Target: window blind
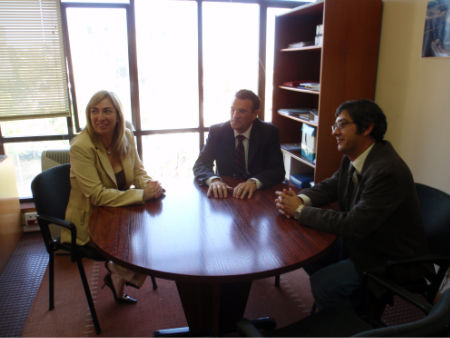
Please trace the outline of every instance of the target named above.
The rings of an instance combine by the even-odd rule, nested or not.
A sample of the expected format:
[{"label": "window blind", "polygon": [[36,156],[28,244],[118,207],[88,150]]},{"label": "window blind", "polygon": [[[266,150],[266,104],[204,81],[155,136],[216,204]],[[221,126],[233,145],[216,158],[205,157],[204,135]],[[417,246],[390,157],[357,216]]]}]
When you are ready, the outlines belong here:
[{"label": "window blind", "polygon": [[16,0],[12,1],[0,0],[0,121],[36,118],[65,116],[69,115],[68,87],[67,83],[60,9],[59,0]]}]

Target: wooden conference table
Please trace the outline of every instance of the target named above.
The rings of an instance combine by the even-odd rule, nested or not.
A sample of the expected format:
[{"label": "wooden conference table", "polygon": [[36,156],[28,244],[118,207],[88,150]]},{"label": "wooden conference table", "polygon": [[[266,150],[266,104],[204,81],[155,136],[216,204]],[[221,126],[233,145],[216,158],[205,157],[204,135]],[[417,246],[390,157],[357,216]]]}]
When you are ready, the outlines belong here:
[{"label": "wooden conference table", "polygon": [[[166,192],[163,198],[145,204],[122,207],[97,207],[92,214],[89,227],[92,241],[107,257],[124,265],[153,276],[175,281],[191,335],[217,335],[234,330],[236,322],[243,317],[252,280],[275,275],[299,268],[319,255],[335,241],[335,235],[319,232],[299,225],[295,220],[285,218],[278,213],[274,205],[275,190],[283,189],[283,185],[257,191],[251,200],[239,200],[230,196],[226,199],[215,199],[206,197],[207,187],[201,187],[191,180],[175,180],[164,185]],[[235,186],[238,182],[228,178],[229,185]]]}]

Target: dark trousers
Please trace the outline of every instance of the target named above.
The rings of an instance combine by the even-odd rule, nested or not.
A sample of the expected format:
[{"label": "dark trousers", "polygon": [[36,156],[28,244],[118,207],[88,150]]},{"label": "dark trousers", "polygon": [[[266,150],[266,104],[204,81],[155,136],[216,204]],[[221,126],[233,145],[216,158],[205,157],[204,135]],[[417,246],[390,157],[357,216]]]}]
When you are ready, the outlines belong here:
[{"label": "dark trousers", "polygon": [[338,238],[334,244],[317,260],[305,266],[304,268],[310,276],[311,289],[314,297],[316,306],[320,310],[339,306],[344,302],[351,303],[356,309],[360,304],[360,293],[362,281],[359,273],[351,260],[346,254],[342,238]]}]

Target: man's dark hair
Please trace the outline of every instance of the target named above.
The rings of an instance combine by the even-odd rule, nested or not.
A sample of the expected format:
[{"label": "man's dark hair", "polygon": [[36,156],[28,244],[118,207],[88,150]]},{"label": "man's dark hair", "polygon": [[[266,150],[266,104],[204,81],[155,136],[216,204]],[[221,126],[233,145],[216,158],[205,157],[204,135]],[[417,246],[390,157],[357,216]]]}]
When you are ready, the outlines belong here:
[{"label": "man's dark hair", "polygon": [[372,124],[374,125],[373,129],[370,135],[377,142],[382,141],[387,128],[387,123],[386,118],[382,110],[375,102],[364,99],[348,101],[341,104],[337,109],[335,114],[336,118],[343,110],[346,110],[350,116],[352,120],[357,126],[357,130],[358,134],[362,133],[365,130]]},{"label": "man's dark hair", "polygon": [[260,105],[260,100],[258,96],[256,94],[249,90],[245,89],[241,89],[236,93],[235,98],[243,100],[247,99],[252,101],[253,107],[253,111],[259,109]]}]

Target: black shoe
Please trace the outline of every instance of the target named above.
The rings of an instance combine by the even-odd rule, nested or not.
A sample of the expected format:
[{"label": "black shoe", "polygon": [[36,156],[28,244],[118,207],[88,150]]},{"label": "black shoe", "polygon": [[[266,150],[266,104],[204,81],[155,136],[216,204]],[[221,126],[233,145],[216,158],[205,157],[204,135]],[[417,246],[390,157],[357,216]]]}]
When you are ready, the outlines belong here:
[{"label": "black shoe", "polygon": [[116,291],[113,285],[111,277],[111,273],[110,272],[104,276],[104,284],[102,287],[103,290],[104,286],[108,286],[111,290],[113,294],[115,301],[120,304],[136,304],[137,300],[136,299],[125,294],[124,294],[120,297],[117,296]]}]

